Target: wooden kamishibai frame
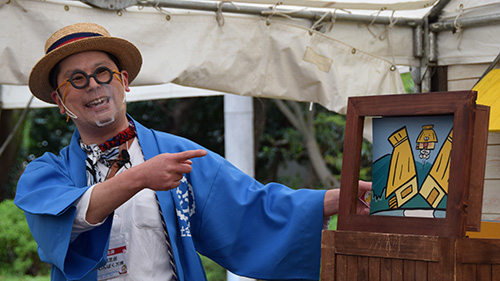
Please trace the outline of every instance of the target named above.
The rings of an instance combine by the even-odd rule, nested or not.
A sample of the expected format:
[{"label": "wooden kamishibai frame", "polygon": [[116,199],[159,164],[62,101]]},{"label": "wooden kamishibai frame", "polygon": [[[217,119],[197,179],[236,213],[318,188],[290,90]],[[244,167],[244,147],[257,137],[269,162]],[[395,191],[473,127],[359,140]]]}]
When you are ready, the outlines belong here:
[{"label": "wooden kamishibai frame", "polygon": [[[350,98],[348,104],[342,172],[338,224],[336,231],[324,231],[322,246],[322,266],[321,281],[386,280],[500,280],[500,239],[473,239],[466,237],[466,231],[480,231],[483,188],[488,130],[489,107],[475,104],[476,93],[470,91],[355,97]],[[356,213],[356,206],[359,200],[358,189],[361,148],[365,117],[380,117],[439,116],[441,115],[453,115],[453,138],[449,176],[449,184],[445,218],[402,217],[363,215]]]}]

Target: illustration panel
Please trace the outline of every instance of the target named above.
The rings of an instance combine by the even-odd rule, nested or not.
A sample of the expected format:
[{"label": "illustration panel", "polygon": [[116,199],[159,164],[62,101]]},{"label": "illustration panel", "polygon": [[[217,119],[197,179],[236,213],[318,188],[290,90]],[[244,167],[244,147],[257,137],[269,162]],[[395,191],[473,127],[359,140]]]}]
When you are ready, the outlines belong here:
[{"label": "illustration panel", "polygon": [[448,194],[448,185],[450,160],[453,132],[453,115],[441,115],[436,116],[381,117],[373,119],[373,141],[372,192],[370,200],[370,215],[414,217],[446,218],[446,205]]}]

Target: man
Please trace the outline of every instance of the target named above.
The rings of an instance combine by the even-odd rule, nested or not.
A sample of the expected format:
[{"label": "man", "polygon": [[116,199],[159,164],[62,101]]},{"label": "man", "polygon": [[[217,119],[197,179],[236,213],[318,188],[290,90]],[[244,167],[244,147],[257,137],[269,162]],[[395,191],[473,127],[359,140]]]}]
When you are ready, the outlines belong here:
[{"label": "man", "polygon": [[[262,185],[237,169],[221,157],[185,139],[145,128],[126,114],[125,92],[130,91],[129,84],[138,75],[142,62],[141,54],[133,44],[125,40],[113,37],[101,26],[89,23],[81,23],[62,28],[47,39],[45,56],[34,66],[28,82],[32,93],[41,100],[57,104],[61,113],[72,119],[77,128],[68,147],[64,148],[58,156],[47,153],[29,164],[19,181],[15,202],[24,211],[33,236],[37,242],[41,259],[52,264],[52,280],[183,280],[207,280],[197,252],[209,257],[231,271],[241,275],[263,279],[292,279],[315,280],[319,278],[320,240],[324,220],[338,211],[338,191],[292,190],[279,184]],[[361,183],[360,187],[367,191],[370,187],[369,183]]]}]

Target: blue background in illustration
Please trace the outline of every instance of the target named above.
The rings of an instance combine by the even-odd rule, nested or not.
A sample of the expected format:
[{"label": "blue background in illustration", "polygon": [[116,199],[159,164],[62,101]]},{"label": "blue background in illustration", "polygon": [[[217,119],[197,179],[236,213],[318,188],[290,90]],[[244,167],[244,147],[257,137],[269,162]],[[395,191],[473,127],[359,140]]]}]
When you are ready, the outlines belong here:
[{"label": "blue background in illustration", "polygon": [[[385,191],[393,147],[387,138],[402,127],[406,127],[415,162],[419,190],[433,164],[435,159],[448,135],[453,126],[453,115],[444,115],[442,116],[422,116],[400,117],[391,117],[373,118],[373,155],[372,178],[372,195],[370,213],[397,216],[404,216],[404,210],[410,209],[415,210],[432,209],[436,210],[433,217],[445,217],[446,202],[447,195],[443,200],[435,209],[430,206],[420,194],[416,196],[397,209],[389,209],[388,199],[385,198]],[[433,129],[437,137],[437,142],[428,159],[423,160],[419,156],[421,151],[417,149],[417,139],[422,129],[422,125],[434,125]]]}]

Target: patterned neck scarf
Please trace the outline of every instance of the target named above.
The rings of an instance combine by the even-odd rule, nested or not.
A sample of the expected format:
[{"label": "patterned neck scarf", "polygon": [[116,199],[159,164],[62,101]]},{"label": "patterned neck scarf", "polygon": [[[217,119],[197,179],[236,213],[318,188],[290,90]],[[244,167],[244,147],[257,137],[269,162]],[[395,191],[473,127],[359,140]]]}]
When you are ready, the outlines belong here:
[{"label": "patterned neck scarf", "polygon": [[94,144],[89,145],[85,144],[80,140],[80,146],[87,154],[86,164],[87,182],[88,185],[92,185],[97,183],[102,182],[106,179],[106,175],[103,174],[97,166],[98,162],[99,162],[110,168],[119,156],[119,146],[124,143],[132,139],[136,136],[136,132],[134,124],[130,119],[129,121],[129,127],[100,145]]}]

